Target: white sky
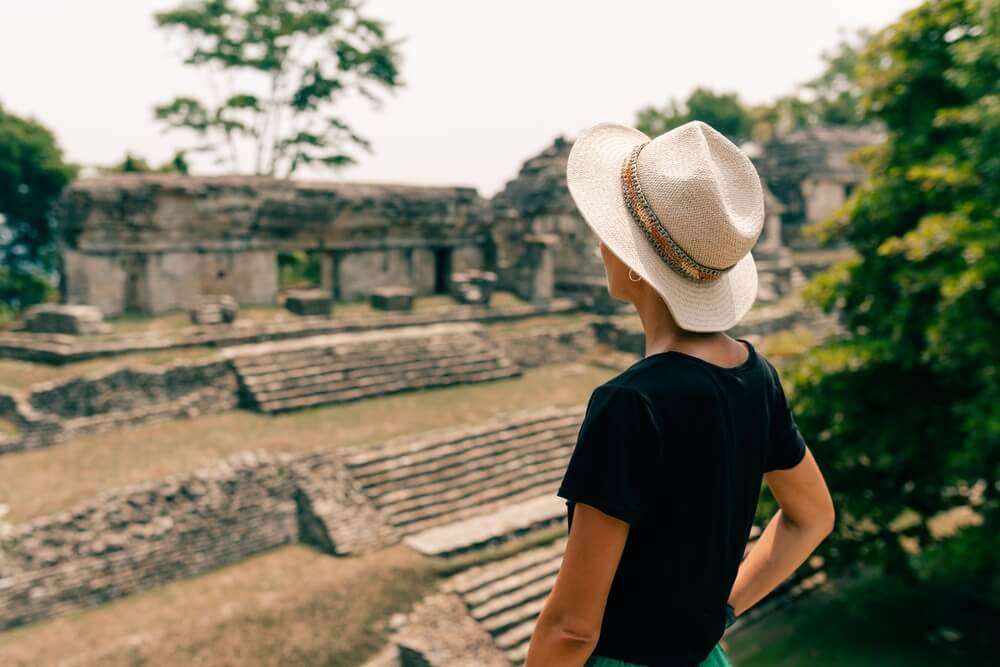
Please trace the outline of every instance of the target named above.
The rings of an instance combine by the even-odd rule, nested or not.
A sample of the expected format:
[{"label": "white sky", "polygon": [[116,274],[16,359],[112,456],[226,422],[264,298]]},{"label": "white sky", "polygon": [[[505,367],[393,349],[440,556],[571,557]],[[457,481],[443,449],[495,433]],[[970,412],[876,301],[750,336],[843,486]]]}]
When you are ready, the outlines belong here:
[{"label": "white sky", "polygon": [[[838,28],[882,27],[921,2],[914,0],[840,0],[836,2],[713,0],[685,2],[566,0],[368,0],[366,14],[387,22],[389,38],[405,37],[400,77],[408,84],[393,94],[382,93],[381,111],[361,97],[346,101],[342,115],[357,133],[372,140],[375,155],[352,149],[361,164],[333,172],[296,172],[296,176],[358,181],[475,186],[488,198],[516,175],[522,162],[564,133],[570,140],[587,125],[606,120],[634,124],[636,110],[648,104],[663,106],[671,96],[681,100],[700,84],[721,92],[737,92],[745,103],[760,103],[792,91],[795,85],[821,73],[820,53],[838,43]],[[189,142],[181,133],[165,134],[152,117],[152,108],[180,94],[207,97],[208,79],[204,73],[181,64],[180,41],[155,27],[152,13],[175,6],[178,0],[0,0],[0,101],[9,111],[38,118],[54,132],[68,159],[85,165],[119,162],[128,149],[159,164]]]}]

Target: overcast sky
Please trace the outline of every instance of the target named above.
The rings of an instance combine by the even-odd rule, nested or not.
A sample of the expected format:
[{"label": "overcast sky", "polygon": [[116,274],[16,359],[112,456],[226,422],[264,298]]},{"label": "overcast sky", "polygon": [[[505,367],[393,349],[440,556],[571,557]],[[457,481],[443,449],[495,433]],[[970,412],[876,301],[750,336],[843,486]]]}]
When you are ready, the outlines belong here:
[{"label": "overcast sky", "polygon": [[[516,175],[523,161],[546,147],[561,133],[571,139],[587,125],[607,120],[633,124],[637,108],[684,99],[697,85],[738,93],[745,103],[761,103],[787,93],[822,70],[820,53],[838,43],[838,29],[880,28],[920,2],[900,0],[841,0],[834,2],[711,0],[684,2],[565,0],[368,0],[366,13],[387,22],[390,38],[405,37],[401,75],[407,86],[387,95],[380,110],[361,97],[346,101],[341,114],[355,131],[373,141],[375,156],[356,151],[360,164],[323,177],[354,181],[475,186],[483,196],[490,196]],[[159,163],[187,144],[181,134],[165,134],[152,117],[152,107],[183,93],[202,97],[210,86],[204,73],[181,64],[180,42],[155,27],[152,13],[177,5],[177,0],[0,0],[0,103],[15,113],[34,116],[53,130],[68,159],[85,165],[119,162],[127,149]]]}]

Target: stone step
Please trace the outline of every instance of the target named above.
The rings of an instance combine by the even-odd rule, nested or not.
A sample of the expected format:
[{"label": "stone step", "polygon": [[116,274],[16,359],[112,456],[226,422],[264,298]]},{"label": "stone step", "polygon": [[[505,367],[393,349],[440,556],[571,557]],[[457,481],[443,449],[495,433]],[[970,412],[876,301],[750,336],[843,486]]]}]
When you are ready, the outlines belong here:
[{"label": "stone step", "polygon": [[544,596],[527,603],[517,610],[521,618],[520,622],[501,633],[494,636],[494,643],[505,652],[529,641],[546,599]]},{"label": "stone step", "polygon": [[482,362],[496,364],[498,360],[495,353],[487,352],[476,354],[462,352],[454,355],[429,358],[411,359],[395,364],[378,364],[365,368],[360,368],[347,372],[336,370],[330,370],[321,366],[314,367],[306,374],[289,377],[258,378],[256,382],[246,385],[256,396],[269,396],[290,391],[308,391],[318,386],[339,385],[359,385],[376,381],[380,378],[404,376],[408,373],[420,372],[427,369],[448,368],[463,364]]},{"label": "stone step", "polygon": [[336,402],[342,402],[395,392],[462,383],[482,382],[508,378],[520,374],[520,369],[511,364],[489,370],[474,372],[448,372],[421,378],[419,382],[411,380],[399,380],[376,386],[326,392],[318,392],[307,396],[285,399],[270,399],[257,403],[262,411],[273,413]]},{"label": "stone step", "polygon": [[453,342],[446,345],[434,346],[422,346],[413,350],[394,349],[385,354],[364,350],[335,355],[305,355],[294,360],[294,364],[286,363],[277,364],[271,363],[251,368],[239,367],[239,371],[244,377],[247,386],[257,387],[270,381],[281,381],[312,376],[318,374],[342,373],[349,376],[352,372],[372,368],[389,367],[421,359],[453,356],[475,352],[489,352],[490,350],[456,346]]},{"label": "stone step", "polygon": [[384,494],[371,496],[377,505],[396,515],[402,515],[432,505],[445,503],[452,499],[467,498],[466,491],[470,489],[501,486],[507,481],[537,473],[543,473],[566,465],[572,447],[571,443],[566,446],[527,453],[515,452],[498,460],[487,461],[486,465],[477,465],[468,470],[456,465],[447,471],[453,474],[441,471],[433,483],[390,491]]},{"label": "stone step", "polygon": [[[534,621],[544,605],[545,599],[553,588],[559,569],[548,576],[528,584],[507,594],[497,600],[496,605],[501,610],[487,614],[479,609],[473,610],[473,615],[487,631],[496,637],[502,636],[514,629],[522,626],[525,621],[529,620]],[[504,650],[510,645],[503,645]]]},{"label": "stone step", "polygon": [[[337,344],[317,336],[315,341],[312,337],[298,339],[298,346],[272,351],[259,350],[259,355],[233,353],[233,363],[251,372],[261,369],[297,363],[304,360],[325,359],[348,359],[355,356],[370,356],[367,351],[374,350],[382,351],[403,350],[411,351],[424,348],[428,345],[443,344],[438,340],[431,342],[416,336],[408,336],[392,341],[383,339],[364,346],[343,339]],[[452,342],[455,337],[449,337],[448,342]]]},{"label": "stone step", "polygon": [[523,417],[492,424],[485,428],[470,428],[456,432],[420,437],[413,441],[402,441],[385,446],[368,447],[347,456],[346,463],[351,470],[353,477],[366,483],[384,473],[394,471],[401,461],[424,461],[443,460],[450,456],[474,450],[490,443],[512,440],[547,430],[564,428],[571,425],[578,429],[582,412],[575,407],[556,410],[547,409],[536,414],[529,413]]},{"label": "stone step", "polygon": [[[504,476],[502,481],[471,494],[450,494],[445,498],[439,498],[437,502],[427,503],[420,507],[401,512],[395,512],[388,508],[384,508],[392,524],[401,528],[411,524],[437,517],[452,515],[455,510],[472,507],[494,501],[517,494],[522,494],[533,489],[536,495],[546,492],[554,491],[562,477],[565,467],[565,461],[556,461],[544,468],[537,468],[526,474],[515,471]],[[503,484],[508,480],[517,480],[507,484]]]},{"label": "stone step", "polygon": [[442,448],[447,448],[457,443],[469,442],[473,438],[487,442],[505,437],[506,432],[514,430],[526,433],[545,428],[546,424],[555,421],[572,420],[579,424],[584,411],[583,406],[570,406],[520,412],[508,418],[483,426],[475,426],[434,433],[421,437],[410,437],[358,450],[347,456],[346,462],[355,477],[362,478],[375,467],[390,468],[403,457],[429,455]]},{"label": "stone step", "polygon": [[499,512],[493,512],[423,531],[404,538],[404,543],[420,552],[430,556],[447,557],[509,538],[552,523],[565,518],[566,510],[564,501],[556,496],[547,494],[519,503],[513,504]]},{"label": "stone step", "polygon": [[[539,581],[553,577],[559,572],[565,548],[565,539],[563,538],[563,549],[551,553],[544,559],[533,563],[479,588],[460,595],[470,608],[475,610],[476,618],[482,619],[516,606],[529,596],[518,595],[517,591],[524,587],[533,585]],[[565,505],[560,508],[565,518]]]},{"label": "stone step", "polygon": [[[417,520],[412,520],[403,525],[394,525],[400,535],[404,536],[430,528],[488,513],[501,511],[510,504],[520,502],[535,497],[543,493],[550,493],[554,494],[558,486],[557,480],[553,479],[541,485],[537,484],[520,486],[512,491],[508,488],[505,495],[502,491],[476,503],[454,505],[441,512],[428,512],[427,515]],[[391,514],[388,521],[392,523]]]},{"label": "stone step", "polygon": [[505,559],[469,568],[448,578],[442,585],[443,590],[459,594],[464,598],[524,571],[529,570],[538,564],[548,562],[555,558],[561,558],[568,541],[567,537],[561,537],[546,546],[531,548]]},{"label": "stone step", "polygon": [[521,667],[525,664],[530,643],[530,641],[525,641],[510,649],[504,651],[505,656],[511,664],[512,667]]},{"label": "stone step", "polygon": [[453,476],[462,470],[480,468],[484,462],[496,461],[502,462],[523,454],[527,451],[532,453],[572,446],[574,438],[571,426],[562,432],[544,431],[514,439],[501,441],[496,446],[488,445],[457,452],[429,461],[421,461],[414,463],[401,462],[401,467],[396,470],[386,470],[358,480],[370,494],[382,496],[387,503],[394,499],[393,493],[404,493],[410,490],[414,492],[447,476]]}]

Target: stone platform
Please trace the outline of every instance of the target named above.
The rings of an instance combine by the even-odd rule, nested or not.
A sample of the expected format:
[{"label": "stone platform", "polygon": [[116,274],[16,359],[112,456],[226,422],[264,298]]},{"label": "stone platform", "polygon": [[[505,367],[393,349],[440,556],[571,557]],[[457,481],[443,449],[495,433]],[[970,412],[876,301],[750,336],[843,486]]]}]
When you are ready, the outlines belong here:
[{"label": "stone platform", "polygon": [[520,374],[520,368],[507,357],[503,349],[489,340],[482,325],[463,323],[404,328],[392,331],[373,331],[236,347],[225,350],[224,356],[231,360],[240,379],[243,405],[252,409],[272,413],[347,401],[402,391],[462,383],[500,379]]}]

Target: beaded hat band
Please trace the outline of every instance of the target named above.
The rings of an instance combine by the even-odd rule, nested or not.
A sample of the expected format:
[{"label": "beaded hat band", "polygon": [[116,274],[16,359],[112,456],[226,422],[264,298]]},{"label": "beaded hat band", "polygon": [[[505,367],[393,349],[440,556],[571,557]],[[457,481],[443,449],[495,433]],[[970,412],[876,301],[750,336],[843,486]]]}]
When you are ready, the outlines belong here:
[{"label": "beaded hat band", "polygon": [[689,280],[700,283],[716,281],[736,264],[720,269],[705,266],[692,258],[671,236],[649,205],[643,193],[638,179],[636,167],[638,155],[649,140],[636,145],[623,162],[621,172],[622,189],[626,206],[632,218],[642,230],[658,254],[675,272]]}]

